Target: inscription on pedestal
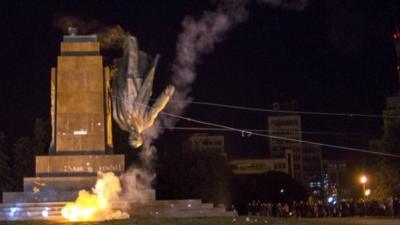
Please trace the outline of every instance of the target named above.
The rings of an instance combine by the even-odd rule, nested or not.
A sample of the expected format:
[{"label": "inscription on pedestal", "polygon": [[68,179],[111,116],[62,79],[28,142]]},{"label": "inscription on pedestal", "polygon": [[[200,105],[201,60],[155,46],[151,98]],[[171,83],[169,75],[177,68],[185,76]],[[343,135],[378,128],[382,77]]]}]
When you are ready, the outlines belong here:
[{"label": "inscription on pedestal", "polygon": [[124,171],[124,155],[78,155],[76,156],[36,156],[36,172],[39,176],[43,176],[62,175],[62,174],[69,175],[72,173],[75,174],[95,174],[100,171],[103,172],[112,172],[119,173]]}]

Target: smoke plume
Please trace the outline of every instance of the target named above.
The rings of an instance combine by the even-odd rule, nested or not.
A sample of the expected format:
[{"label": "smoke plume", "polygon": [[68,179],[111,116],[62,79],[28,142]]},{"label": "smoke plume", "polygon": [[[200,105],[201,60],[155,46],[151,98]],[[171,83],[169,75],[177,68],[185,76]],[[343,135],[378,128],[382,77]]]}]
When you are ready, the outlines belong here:
[{"label": "smoke plume", "polygon": [[75,202],[66,204],[61,211],[63,217],[71,221],[97,221],[114,219],[127,218],[130,216],[126,213],[118,210],[113,209],[113,205],[112,202],[120,200],[121,185],[118,177],[116,177],[112,172],[106,173],[98,172],[98,179],[94,188],[89,192],[85,190],[81,190],[78,197]]},{"label": "smoke plume", "polygon": [[[250,0],[218,0],[216,10],[212,11],[205,11],[201,17],[197,19],[191,16],[186,16],[182,22],[182,31],[178,37],[178,41],[176,45],[176,57],[173,63],[172,68],[173,75],[171,81],[175,88],[175,92],[165,110],[168,114],[181,115],[186,107],[193,99],[190,97],[191,87],[197,76],[196,67],[201,61],[203,56],[213,51],[216,44],[222,41],[227,32],[247,19],[248,13],[246,6]],[[156,149],[152,144],[164,130],[162,127],[174,127],[178,119],[165,115],[160,115],[160,120],[157,120],[153,126],[143,132],[144,146],[141,154],[141,158],[145,165],[150,165],[154,159],[155,155]],[[308,5],[308,0],[258,0],[259,3],[268,4],[274,7],[281,7],[294,10],[302,10]],[[148,169],[153,167],[147,166]]]},{"label": "smoke plume", "polygon": [[[213,51],[215,44],[222,41],[225,34],[229,31],[236,25],[247,20],[248,13],[246,6],[250,0],[219,0],[216,11],[205,11],[201,17],[197,19],[187,15],[182,22],[182,32],[178,38],[178,42],[176,46],[176,58],[173,64],[172,71],[173,69],[172,82],[176,89],[175,93],[166,109],[169,114],[181,115],[186,106],[191,102],[192,98],[190,97],[191,87],[196,78],[196,65],[199,64],[204,55]],[[296,10],[302,10],[308,5],[308,0],[258,0],[259,3],[264,3],[276,7],[281,7]],[[167,127],[173,127],[178,119],[167,116],[162,116],[162,124]]]},{"label": "smoke plume", "polygon": [[149,200],[145,192],[150,189],[153,181],[155,177],[155,173],[150,173],[146,170],[142,168],[131,168],[124,172],[120,177],[123,189],[120,199],[127,201],[141,202],[141,203],[145,202]]},{"label": "smoke plume", "polygon": [[129,218],[129,214],[124,211],[129,209],[129,202],[138,202],[143,203],[149,200],[148,190],[155,176],[151,176],[147,170],[142,168],[130,168],[119,177],[118,177],[112,172],[105,173],[99,172],[97,182],[91,191],[81,190],[78,197],[75,202],[66,204],[61,211],[63,217],[71,221],[98,221],[116,219],[122,219]]}]

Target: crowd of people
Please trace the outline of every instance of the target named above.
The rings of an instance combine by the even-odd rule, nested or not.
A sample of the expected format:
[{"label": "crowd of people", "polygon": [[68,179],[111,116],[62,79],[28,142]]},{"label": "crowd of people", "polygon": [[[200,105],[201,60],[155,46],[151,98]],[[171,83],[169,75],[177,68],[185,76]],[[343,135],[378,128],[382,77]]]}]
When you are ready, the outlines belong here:
[{"label": "crowd of people", "polygon": [[355,201],[351,199],[338,202],[330,199],[332,201],[324,203],[321,201],[312,200],[287,203],[279,203],[273,204],[254,200],[248,203],[247,209],[248,215],[253,216],[282,217],[340,217],[363,216],[389,216],[391,217],[400,216],[400,199],[396,197],[385,200],[367,200],[365,201],[362,199]]}]

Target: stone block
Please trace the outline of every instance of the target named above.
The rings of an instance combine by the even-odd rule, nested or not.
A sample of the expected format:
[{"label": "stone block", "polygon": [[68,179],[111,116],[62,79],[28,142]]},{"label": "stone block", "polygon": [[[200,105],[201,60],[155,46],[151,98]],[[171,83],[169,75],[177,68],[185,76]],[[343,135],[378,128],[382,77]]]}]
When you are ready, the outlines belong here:
[{"label": "stone block", "polygon": [[44,202],[66,202],[75,201],[77,197],[79,192],[77,191],[70,191],[62,192],[58,191],[55,191],[51,192],[40,192],[36,193],[32,192],[3,192],[3,203],[23,203]]},{"label": "stone block", "polygon": [[83,189],[90,190],[95,186],[97,180],[97,176],[85,176],[83,177],[25,177],[23,181],[24,181],[24,192],[35,192],[64,191],[78,191]]},{"label": "stone block", "polygon": [[119,174],[123,172],[125,168],[124,155],[58,155],[54,156],[36,156],[36,176],[95,176],[99,171],[104,172],[113,172]]},{"label": "stone block", "polygon": [[106,121],[105,114],[105,83],[104,70],[101,56],[59,56],[56,73],[56,104],[55,121],[56,149],[57,153],[74,152],[74,151],[83,152],[105,151],[106,147],[106,132],[105,125]]},{"label": "stone block", "polygon": [[98,42],[62,42],[61,45],[61,53],[70,52],[99,52],[100,50],[100,43]]}]

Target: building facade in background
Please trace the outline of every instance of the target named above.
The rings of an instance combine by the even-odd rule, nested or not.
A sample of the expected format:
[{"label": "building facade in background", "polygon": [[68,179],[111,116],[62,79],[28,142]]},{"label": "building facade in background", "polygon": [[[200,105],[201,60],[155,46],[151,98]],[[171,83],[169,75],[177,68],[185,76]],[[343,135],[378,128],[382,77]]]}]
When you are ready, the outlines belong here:
[{"label": "building facade in background", "polygon": [[208,150],[212,151],[213,150],[217,152],[224,153],[225,153],[224,135],[212,135],[205,133],[196,133],[189,137],[183,144],[183,149],[185,150],[200,151]]},{"label": "building facade in background", "polygon": [[[270,154],[272,158],[280,158],[284,156],[285,152],[289,150],[293,152],[293,177],[299,182],[308,187],[311,192],[316,195],[320,195],[322,186],[321,179],[322,164],[321,147],[317,145],[306,144],[302,143],[302,123],[301,116],[297,114],[284,114],[272,115],[268,117],[268,124],[269,144]],[[281,105],[278,103],[274,103],[272,107],[276,110],[296,110],[297,108],[296,103],[291,103],[282,109]]]},{"label": "building facade in background", "polygon": [[348,162],[343,160],[324,160],[322,164],[323,170],[323,190],[325,198],[325,201],[335,204],[335,201],[340,201],[344,199],[351,199],[354,197],[353,194],[354,179],[357,177],[354,172],[353,168],[351,168]]},{"label": "building facade in background", "polygon": [[284,157],[280,158],[275,158],[253,159],[241,159],[231,160],[230,164],[232,168],[232,173],[236,175],[250,175],[265,174],[269,171],[276,171],[286,173],[293,177],[293,156],[292,151],[289,150],[285,152]]},{"label": "building facade in background", "polygon": [[[384,132],[387,132],[389,126],[393,119],[388,117],[399,116],[400,114],[400,33],[398,30],[393,36],[395,44],[395,48],[397,56],[397,62],[396,66],[398,81],[399,84],[397,92],[394,95],[386,97],[385,108],[383,111],[384,120],[383,118],[384,127],[383,125]],[[369,149],[372,151],[385,151],[383,142],[382,137],[381,138],[375,139],[369,141]]]}]

